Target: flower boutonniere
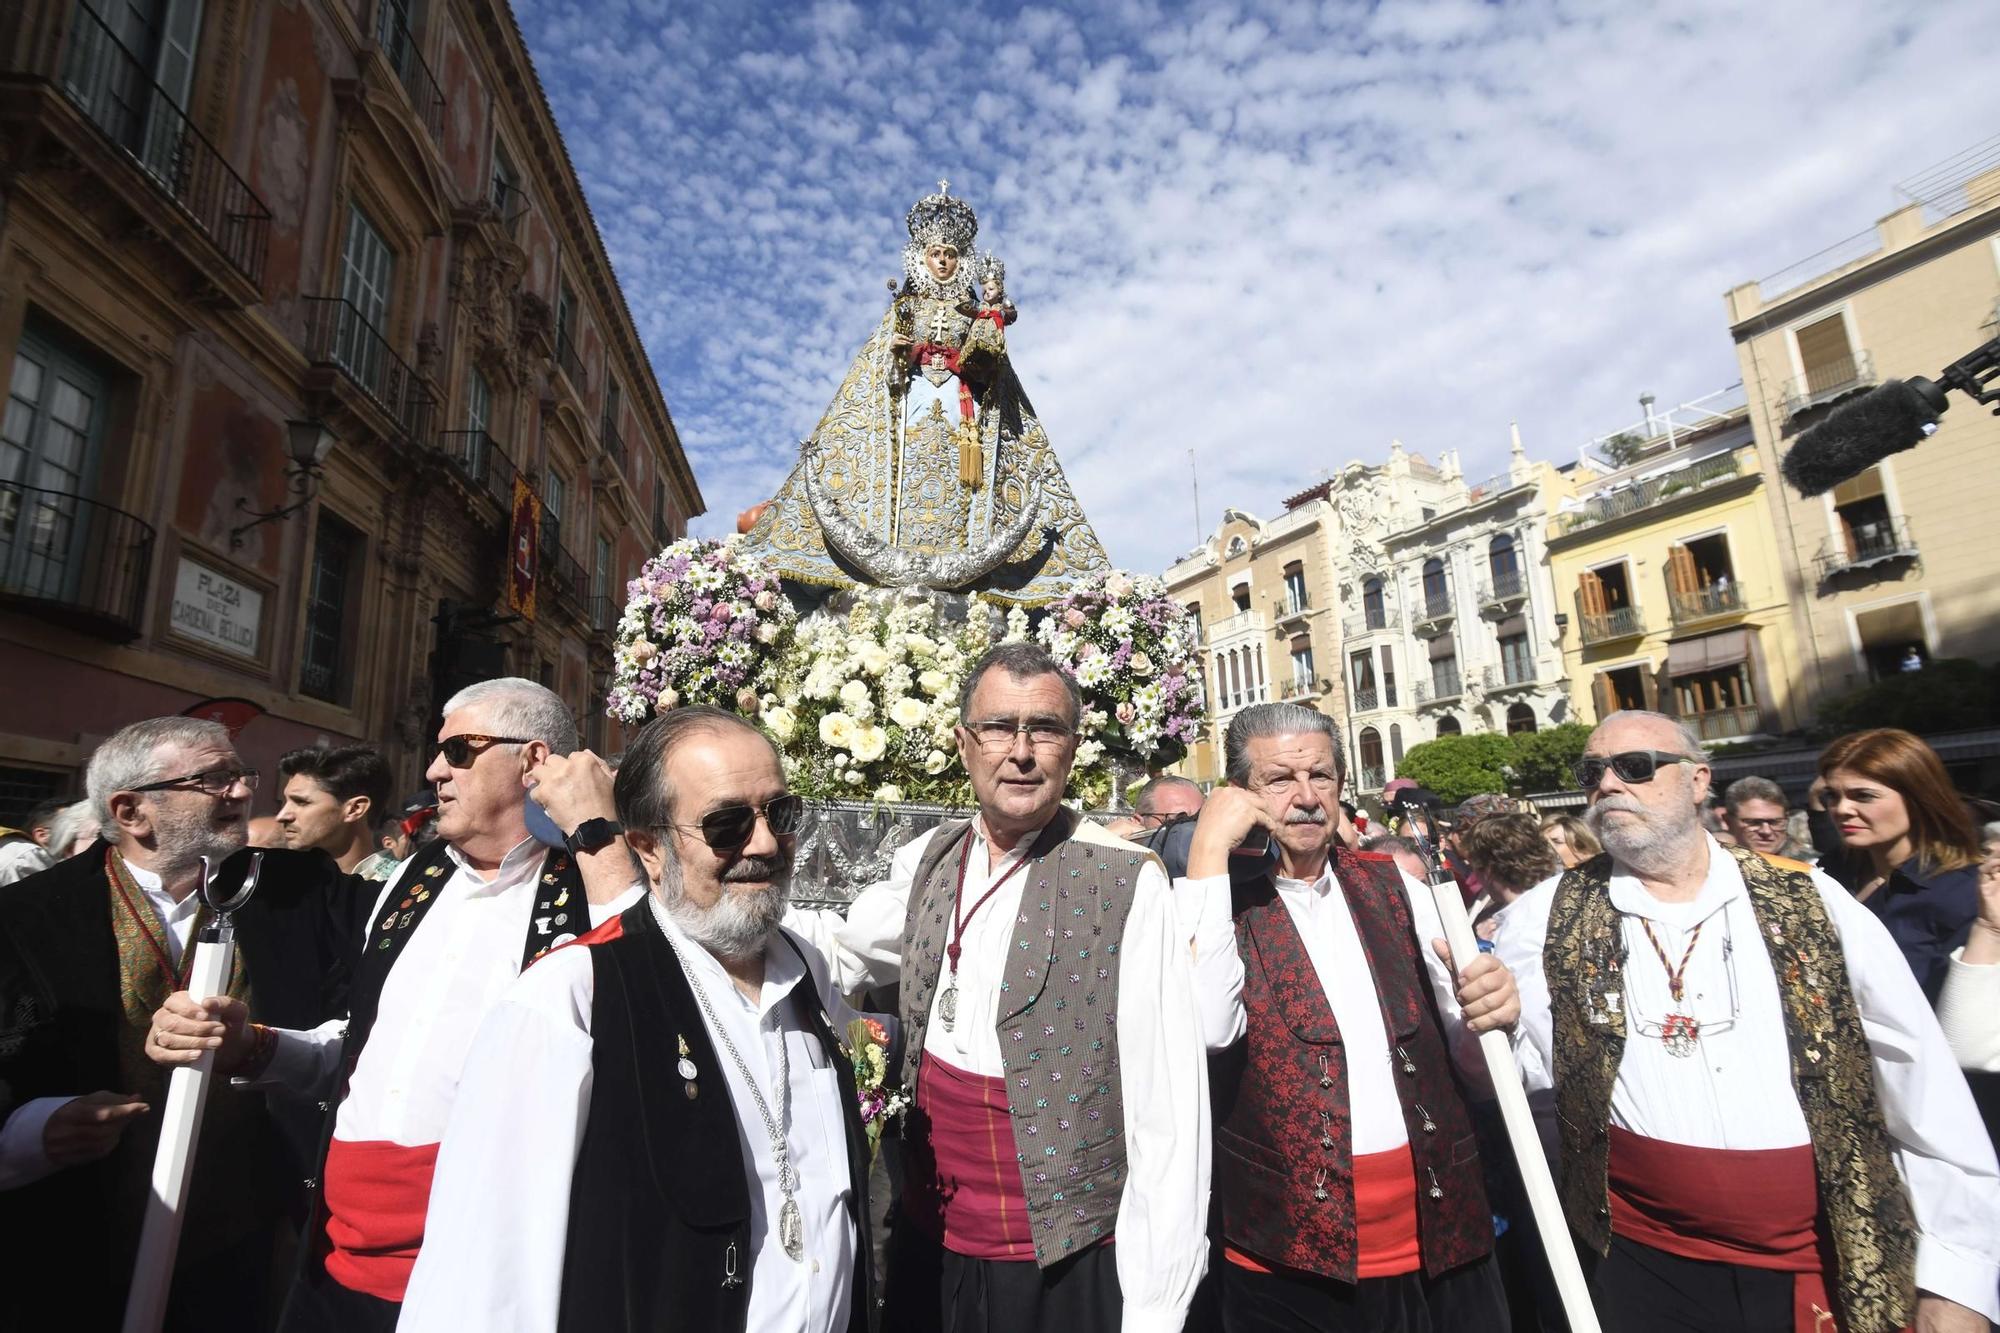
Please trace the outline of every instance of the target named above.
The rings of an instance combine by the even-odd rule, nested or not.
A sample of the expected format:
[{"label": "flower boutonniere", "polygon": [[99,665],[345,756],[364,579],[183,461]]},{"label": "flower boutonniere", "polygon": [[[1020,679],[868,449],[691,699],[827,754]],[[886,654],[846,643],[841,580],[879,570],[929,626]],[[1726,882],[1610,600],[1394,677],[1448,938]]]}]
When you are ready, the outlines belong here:
[{"label": "flower boutonniere", "polygon": [[847,1026],[848,1048],[858,1101],[860,1118],[873,1156],[879,1149],[880,1138],[887,1123],[906,1109],[909,1099],[901,1089],[885,1087],[888,1069],[888,1032],[877,1019],[857,1016]]}]

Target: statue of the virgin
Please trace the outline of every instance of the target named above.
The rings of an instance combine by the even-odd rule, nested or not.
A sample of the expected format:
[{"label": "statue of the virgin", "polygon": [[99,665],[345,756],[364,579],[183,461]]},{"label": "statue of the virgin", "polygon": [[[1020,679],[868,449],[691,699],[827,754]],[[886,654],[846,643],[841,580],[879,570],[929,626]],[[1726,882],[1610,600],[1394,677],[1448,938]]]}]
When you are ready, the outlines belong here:
[{"label": "statue of the virgin", "polygon": [[1060,596],[1080,580],[1108,569],[1108,559],[1073,495],[1006,354],[1007,328],[1016,315],[999,257],[974,251],[978,223],[971,207],[942,183],[908,213],[903,275],[875,332],[858,354],[787,479],[744,540],[792,580],[834,586],[893,586],[988,592],[1002,600],[1032,605]]}]

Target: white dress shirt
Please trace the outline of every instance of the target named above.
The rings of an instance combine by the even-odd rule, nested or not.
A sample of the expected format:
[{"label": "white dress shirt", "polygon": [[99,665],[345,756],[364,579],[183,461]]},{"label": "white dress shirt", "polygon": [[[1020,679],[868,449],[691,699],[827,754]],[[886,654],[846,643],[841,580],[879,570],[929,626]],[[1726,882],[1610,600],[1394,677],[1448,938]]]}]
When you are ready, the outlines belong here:
[{"label": "white dress shirt", "polygon": [[1936,1013],[1962,1069],[2000,1073],[2000,963],[1974,964],[1963,962],[1964,947],[1953,950]]},{"label": "white dress shirt", "polygon": [[[1353,1153],[1358,1155],[1389,1151],[1408,1143],[1407,1126],[1395,1081],[1396,1066],[1376,984],[1347,899],[1329,862],[1313,883],[1276,875],[1276,889],[1296,928],[1335,1018],[1346,1058]],[[1245,974],[1234,923],[1228,875],[1178,880],[1174,888],[1180,912],[1193,928],[1198,1001],[1204,1038],[1211,1050],[1223,1051],[1244,1037],[1248,1026],[1242,995]],[[1465,1029],[1450,972],[1431,948],[1431,941],[1444,936],[1429,889],[1399,871],[1411,917],[1416,947],[1442,1018],[1446,1043],[1462,1076],[1481,1089],[1490,1086],[1476,1036]]]},{"label": "white dress shirt", "polygon": [[[588,948],[562,948],[539,960],[492,1007],[463,1066],[458,1100],[437,1161],[423,1243],[397,1327],[405,1333],[538,1332],[555,1327],[559,1311],[572,1172],[591,1110],[594,970]],[[708,997],[715,1020],[704,1019],[721,1068],[698,1070],[701,1080],[723,1079],[734,1108],[750,1196],[749,1329],[754,1333],[839,1333],[849,1318],[859,1239],[847,1209],[852,1194],[839,1075],[816,1035],[797,1026],[787,996],[805,984],[839,1033],[855,1015],[827,980],[824,960],[807,947],[808,974],[791,945],[773,937],[757,1003],[739,992],[719,962],[668,921],[673,945]],[[803,1216],[804,1259],[793,1261],[774,1236],[770,1220],[780,1201],[777,1163],[764,1120],[724,1042],[734,1044],[773,1114],[780,1042],[789,1061],[790,1116],[785,1140],[798,1178],[796,1197]],[[658,1059],[675,1060],[668,1034],[661,1034]],[[522,1153],[526,1142],[570,1149]]]},{"label": "white dress shirt", "polygon": [[[1611,1099],[1610,1122],[1635,1134],[1692,1147],[1737,1150],[1779,1149],[1807,1144],[1810,1136],[1794,1090],[1778,983],[1736,860],[1708,838],[1708,877],[1692,902],[1661,903],[1632,875],[1615,870],[1608,891],[1624,930],[1627,1040]],[[1951,1050],[1905,959],[1879,920],[1829,877],[1811,872],[1839,939],[1864,1027],[1893,1154],[1909,1192],[1918,1228],[1916,1285],[2000,1320],[2000,1167]],[[1530,889],[1513,907],[1493,943],[1518,980],[1523,1012],[1514,1037],[1523,1080],[1543,1114],[1553,1114],[1553,1027],[1543,953],[1557,878]],[[1686,1012],[1702,1026],[1694,1054],[1675,1057],[1659,1038],[1658,1023],[1670,1011]],[[1672,1001],[1666,971],[1639,922],[1649,922],[1666,957],[1678,967],[1696,925],[1702,932],[1687,960],[1681,1005]],[[1545,1144],[1555,1140],[1552,1126],[1543,1127]]]},{"label": "white dress shirt", "polygon": [[[17,1188],[48,1176],[58,1168],[45,1154],[43,1143],[47,1122],[56,1111],[91,1089],[73,1095],[33,1098],[16,1107],[0,1128],[0,1189]],[[165,889],[161,875],[127,860],[126,869],[149,902],[166,935],[162,942],[172,967],[178,969],[190,940],[201,905],[199,895],[191,891],[178,901]]]},{"label": "white dress shirt", "polygon": [[[1138,874],[1117,963],[1116,1039],[1122,1088],[1128,1173],[1115,1223],[1115,1259],[1122,1293],[1124,1330],[1179,1330],[1208,1256],[1205,1229],[1210,1172],[1210,1105],[1190,967],[1190,933],[1179,923],[1168,879],[1150,853]],[[1025,871],[1015,875],[967,922],[956,976],[957,1020],[949,1032],[937,1012],[948,978],[941,974],[926,1031],[924,1052],[980,1077],[1003,1076],[997,1028],[999,994],[1017,922]],[[900,978],[902,941],[913,879],[932,835],[929,831],[895,853],[889,878],[858,893],[847,912],[794,910],[785,922],[828,956],[836,986],[848,991],[892,985]],[[962,901],[968,908],[1027,851],[1033,836],[995,859],[978,820],[974,822]],[[1084,819],[1074,838],[1130,851],[1137,849]]]}]

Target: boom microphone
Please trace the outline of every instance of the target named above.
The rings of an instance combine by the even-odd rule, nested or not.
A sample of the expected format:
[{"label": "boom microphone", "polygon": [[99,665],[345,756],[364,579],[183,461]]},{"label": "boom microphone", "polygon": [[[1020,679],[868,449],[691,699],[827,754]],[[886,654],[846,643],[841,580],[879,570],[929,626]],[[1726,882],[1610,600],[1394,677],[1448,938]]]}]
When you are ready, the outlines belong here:
[{"label": "boom microphone", "polygon": [[1946,391],[1956,389],[2000,412],[2000,388],[1993,387],[2000,374],[2000,338],[1995,338],[1944,369],[1935,382],[1916,375],[1905,381],[1891,379],[1832,411],[1824,421],[1804,432],[1781,463],[1784,476],[1802,496],[1816,496],[1863,472],[1891,454],[1911,448],[1937,431],[1939,417],[1950,407]]}]

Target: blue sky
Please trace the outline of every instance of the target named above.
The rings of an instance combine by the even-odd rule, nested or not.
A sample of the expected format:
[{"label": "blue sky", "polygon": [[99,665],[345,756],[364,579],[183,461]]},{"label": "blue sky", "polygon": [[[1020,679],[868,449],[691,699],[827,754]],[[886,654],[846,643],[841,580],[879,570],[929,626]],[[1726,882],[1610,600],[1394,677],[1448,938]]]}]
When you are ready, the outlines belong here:
[{"label": "blue sky", "polygon": [[1985,0],[1617,3],[1164,5],[1126,0],[1071,6],[711,4],[677,0],[515,0],[518,16],[710,508],[694,531],[718,535],[777,485],[884,306],[910,204],[942,176],[979,211],[981,244],[1004,257],[1021,317],[1008,336],[1017,367],[1087,511],[1119,565],[1156,572],[1197,542],[1187,451],[1196,452],[1204,529],[1227,503],[1269,516],[1287,494],[1354,459],[1381,461],[1393,437],[1432,457],[1457,448],[1472,477],[1504,468],[1512,419],[1533,455],[1558,459],[1636,418],[1642,390],[1668,405],[1716,391],[1738,378],[1721,295],[1864,229],[1899,202],[1892,185],[2000,129],[2000,81],[1993,77]]}]

